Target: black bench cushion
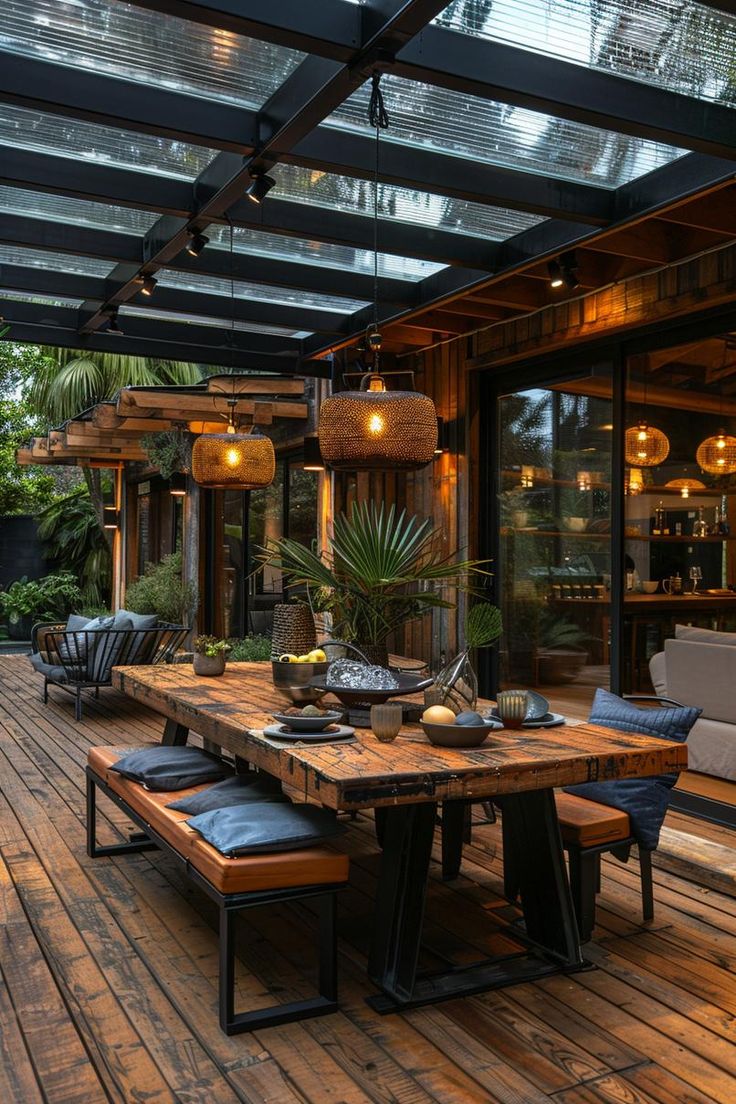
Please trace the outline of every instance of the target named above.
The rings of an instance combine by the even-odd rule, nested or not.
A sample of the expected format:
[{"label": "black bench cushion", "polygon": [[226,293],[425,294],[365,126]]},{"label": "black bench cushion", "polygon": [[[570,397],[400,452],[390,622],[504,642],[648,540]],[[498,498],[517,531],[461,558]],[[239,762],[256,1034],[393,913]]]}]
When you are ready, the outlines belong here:
[{"label": "black bench cushion", "polygon": [[[110,769],[129,748],[95,747],[88,751],[89,768],[199,872],[215,889],[224,894],[308,886],[342,884],[348,879],[349,858],[327,846],[277,853],[257,854],[236,858],[226,858],[188,826],[186,814],[166,807],[179,794],[151,792]],[[193,795],[198,789],[192,788],[189,792]]]},{"label": "black bench cushion", "polygon": [[289,800],[282,790],[279,780],[267,774],[246,773],[235,775],[213,785],[206,786],[195,794],[184,797],[170,803],[169,808],[194,816],[223,808],[249,803],[269,801],[284,802]]},{"label": "black bench cushion", "polygon": [[313,846],[347,831],[329,810],[306,804],[263,803],[256,806],[249,804],[222,808],[193,817],[188,822],[189,827],[197,831],[221,853],[231,856],[282,851]]},{"label": "black bench cushion", "polygon": [[172,792],[208,782],[217,782],[234,774],[233,768],[218,756],[199,748],[188,746],[172,746],[156,745],[139,749],[119,759],[112,769],[151,790]]}]

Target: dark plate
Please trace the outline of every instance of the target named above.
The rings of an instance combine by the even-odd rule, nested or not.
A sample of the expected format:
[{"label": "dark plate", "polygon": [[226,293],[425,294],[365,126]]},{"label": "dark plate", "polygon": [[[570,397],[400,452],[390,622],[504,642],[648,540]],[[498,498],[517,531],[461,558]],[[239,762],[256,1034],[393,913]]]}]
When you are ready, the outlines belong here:
[{"label": "dark plate", "polygon": [[339,723],[342,718],[342,713],[335,711],[330,711],[319,717],[313,716],[305,716],[277,713],[271,714],[277,722],[296,732],[321,732],[329,725]]},{"label": "dark plate", "polygon": [[[542,717],[534,719],[525,720],[521,727],[524,729],[533,729],[554,727],[566,723],[566,718],[562,715],[549,712]],[[496,709],[494,708],[491,712],[490,716],[496,720],[500,720]]]},{"label": "dark plate", "polygon": [[350,726],[342,725],[331,726],[329,730],[318,732],[296,732],[283,725],[273,725],[265,727],[263,731],[265,736],[279,740],[308,743],[339,742],[354,738],[355,729]]},{"label": "dark plate", "polygon": [[385,702],[394,697],[416,693],[432,685],[433,678],[421,678],[406,673],[392,672],[398,685],[395,689],[387,690],[363,690],[334,686],[328,683],[326,675],[320,675],[310,679],[310,685],[327,693],[331,693],[342,702],[349,706],[377,704]]}]

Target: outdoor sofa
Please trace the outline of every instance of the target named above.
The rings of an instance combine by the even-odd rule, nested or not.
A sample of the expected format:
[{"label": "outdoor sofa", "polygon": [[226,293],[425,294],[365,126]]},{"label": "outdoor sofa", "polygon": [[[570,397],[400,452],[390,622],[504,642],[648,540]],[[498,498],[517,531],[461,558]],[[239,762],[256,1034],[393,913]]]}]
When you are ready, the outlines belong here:
[{"label": "outdoor sofa", "polygon": [[114,666],[146,665],[171,662],[176,652],[183,644],[189,630],[184,626],[158,622],[156,615],[139,615],[123,609],[111,616],[91,619],[73,614],[65,624],[38,624],[33,627],[30,661],[33,667],[44,678],[43,701],[48,701],[48,685],[57,686],[75,696],[75,717],[78,722],[82,715],[82,690],[94,690],[97,697],[100,687],[111,686],[111,673]]}]

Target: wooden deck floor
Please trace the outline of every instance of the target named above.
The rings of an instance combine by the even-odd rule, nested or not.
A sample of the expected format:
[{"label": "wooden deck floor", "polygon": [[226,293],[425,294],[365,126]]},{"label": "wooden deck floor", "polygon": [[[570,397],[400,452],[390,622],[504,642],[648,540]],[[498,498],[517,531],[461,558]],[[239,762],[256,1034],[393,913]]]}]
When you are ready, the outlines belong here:
[{"label": "wooden deck floor", "polygon": [[[350,890],[343,895],[341,914],[341,1013],[331,1017],[227,1039],[218,1029],[216,1014],[216,941],[209,901],[180,879],[171,863],[156,853],[90,861],[84,851],[83,766],[90,743],[137,743],[160,736],[159,720],[110,691],[74,725],[71,700],[59,695],[45,708],[25,657],[0,657],[0,1104],[132,1104],[230,1104],[239,1100],[254,1104],[458,1104],[480,1100],[508,1104],[732,1104],[736,1097],[736,901],[657,870],[655,923],[645,929],[638,924],[637,869],[606,862],[600,924],[587,951],[596,969],[391,1017],[378,1017],[364,1002],[372,988],[365,975],[365,955],[378,859],[370,819],[360,817],[345,839],[354,863]],[[497,921],[503,914],[497,828],[477,827],[459,880],[448,887],[435,879],[430,893],[428,939],[435,957],[446,952],[455,929],[476,949],[498,944]],[[250,915],[242,930],[241,997],[254,1002],[273,992],[305,993],[311,981],[310,916],[286,910]],[[106,807],[105,835],[112,840],[125,823],[119,811]],[[714,828],[720,843],[730,836]]]}]

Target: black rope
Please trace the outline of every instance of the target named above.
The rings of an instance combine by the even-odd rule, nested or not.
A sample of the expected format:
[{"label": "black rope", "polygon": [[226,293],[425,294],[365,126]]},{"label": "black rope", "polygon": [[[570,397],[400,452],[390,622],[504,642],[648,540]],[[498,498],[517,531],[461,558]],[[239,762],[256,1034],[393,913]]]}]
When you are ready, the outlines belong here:
[{"label": "black rope", "polygon": [[373,297],[374,317],[374,327],[378,332],[379,324],[379,276],[378,272],[379,248],[378,232],[379,228],[379,166],[380,132],[390,126],[390,120],[380,86],[381,73],[377,71],[372,74],[372,88],[369,102],[368,117],[370,125],[374,127],[376,139],[375,147],[374,186],[374,209],[373,213],[374,217],[374,293]]}]

